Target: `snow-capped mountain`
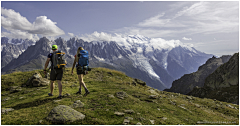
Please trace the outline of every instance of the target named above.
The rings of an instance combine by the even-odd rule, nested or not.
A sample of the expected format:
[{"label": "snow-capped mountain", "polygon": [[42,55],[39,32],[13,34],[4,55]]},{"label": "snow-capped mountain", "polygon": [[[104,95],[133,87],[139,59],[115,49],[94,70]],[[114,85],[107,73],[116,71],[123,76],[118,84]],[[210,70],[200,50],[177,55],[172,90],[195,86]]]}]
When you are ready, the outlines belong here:
[{"label": "snow-capped mountain", "polygon": [[[160,38],[150,38],[139,35],[129,35],[121,38],[116,41],[94,41],[88,42],[81,39],[76,38],[72,38],[66,42],[63,38],[59,38],[54,41],[50,41],[45,38],[41,38],[34,46],[31,46],[31,52],[29,48],[23,53],[14,61],[11,62],[6,66],[2,69],[2,72],[6,72],[12,69],[25,70],[30,70],[34,69],[34,66],[38,66],[37,69],[42,69],[44,65],[44,60],[46,60],[47,54],[51,52],[51,45],[57,44],[60,50],[66,52],[66,58],[68,62],[68,67],[71,67],[78,47],[81,46],[86,50],[88,50],[90,55],[90,66],[95,67],[104,67],[113,69],[121,71],[125,73],[129,76],[140,79],[146,82],[148,86],[162,90],[166,88],[170,88],[172,83],[175,79],[180,78],[182,75],[196,71],[199,66],[203,64],[206,60],[212,56],[196,50],[192,47],[186,45],[177,40],[173,40],[167,41]],[[17,62],[21,59],[25,59],[20,61],[25,65],[19,65]],[[48,49],[44,51],[39,49],[44,47]],[[29,64],[31,69],[28,68]],[[34,57],[30,56],[34,54]],[[40,53],[42,51],[45,53]]]},{"label": "snow-capped mountain", "polygon": [[9,40],[8,38],[4,37],[2,37],[1,40],[1,68],[2,68],[6,65],[13,59],[18,58],[18,56],[24,52],[28,47],[34,44],[35,44],[35,42],[31,40],[26,39],[26,40],[19,39],[21,40],[15,39]]},{"label": "snow-capped mountain", "polygon": [[159,38],[150,38],[139,35],[130,35],[124,38],[125,41],[117,42],[122,48],[128,52],[130,59],[134,62],[133,66],[147,72],[151,78],[153,78],[163,82],[165,87],[170,88],[173,80],[181,77],[182,75],[196,71],[199,66],[204,63],[204,62],[213,55],[208,55],[199,51],[194,48],[189,46],[182,43],[178,40],[173,40],[167,41],[163,39]]}]

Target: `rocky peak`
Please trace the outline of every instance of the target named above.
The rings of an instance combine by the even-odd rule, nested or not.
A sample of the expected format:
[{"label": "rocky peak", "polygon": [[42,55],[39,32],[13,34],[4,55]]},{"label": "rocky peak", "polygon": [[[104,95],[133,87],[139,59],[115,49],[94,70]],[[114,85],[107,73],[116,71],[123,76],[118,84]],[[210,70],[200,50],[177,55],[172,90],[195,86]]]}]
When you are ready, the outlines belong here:
[{"label": "rocky peak", "polygon": [[[213,73],[208,76],[205,80],[204,86],[201,88],[195,88],[188,94],[190,95],[203,98],[208,98],[215,99],[226,102],[231,102],[236,104],[240,103],[238,102],[239,100],[239,53],[236,53],[230,58],[228,62],[225,63],[216,69]],[[225,58],[227,57],[225,56],[224,56]]]},{"label": "rocky peak", "polygon": [[223,56],[219,58],[217,58],[214,56],[206,61],[206,63],[199,67],[197,71],[190,74],[186,74],[179,79],[174,81],[171,88],[166,90],[167,91],[178,93],[186,94],[193,90],[193,88],[197,86],[199,87],[203,87],[204,85],[205,79],[211,74],[220,66],[228,61],[231,57],[230,55],[226,55],[228,56]]},{"label": "rocky peak", "polygon": [[9,39],[6,37],[1,37],[1,45],[8,43]]}]

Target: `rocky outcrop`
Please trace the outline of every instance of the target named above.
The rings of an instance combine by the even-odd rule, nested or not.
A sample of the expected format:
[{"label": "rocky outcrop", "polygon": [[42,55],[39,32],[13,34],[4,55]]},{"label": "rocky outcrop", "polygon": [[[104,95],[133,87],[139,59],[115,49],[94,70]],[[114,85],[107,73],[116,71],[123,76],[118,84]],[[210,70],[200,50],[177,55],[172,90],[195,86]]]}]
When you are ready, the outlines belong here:
[{"label": "rocky outcrop", "polygon": [[218,68],[210,75],[206,78],[204,85],[202,88],[198,87],[196,87],[188,94],[198,97],[203,97],[215,99],[227,102],[236,103],[238,104],[239,94],[239,53],[235,53],[228,62],[222,65]]},{"label": "rocky outcrop", "polygon": [[190,74],[186,74],[179,79],[174,81],[171,88],[169,89],[165,89],[165,91],[173,92],[177,93],[186,94],[193,90],[193,88],[197,86],[199,87],[203,87],[205,80],[208,76],[212,73],[220,66],[228,61],[231,57],[230,55],[226,55],[219,58],[214,57],[214,56],[206,61],[206,63],[199,67],[198,71],[195,72]]},{"label": "rocky outcrop", "polygon": [[44,78],[42,78],[42,77],[39,73],[35,73],[31,76],[33,77],[30,77],[26,84],[26,86],[37,87],[44,86],[48,86],[50,82],[48,79]]},{"label": "rocky outcrop", "polygon": [[86,116],[81,113],[75,110],[68,106],[62,105],[58,105],[58,106],[52,109],[52,111],[51,111],[46,119],[54,123],[59,124],[64,124],[68,122],[72,122],[86,118],[84,117]]},{"label": "rocky outcrop", "polygon": [[2,108],[1,110],[1,114],[6,114],[11,111],[15,111],[14,110],[13,108]]},{"label": "rocky outcrop", "polygon": [[116,92],[116,97],[120,99],[123,99],[128,97],[128,94],[126,92],[122,91],[123,92]]}]

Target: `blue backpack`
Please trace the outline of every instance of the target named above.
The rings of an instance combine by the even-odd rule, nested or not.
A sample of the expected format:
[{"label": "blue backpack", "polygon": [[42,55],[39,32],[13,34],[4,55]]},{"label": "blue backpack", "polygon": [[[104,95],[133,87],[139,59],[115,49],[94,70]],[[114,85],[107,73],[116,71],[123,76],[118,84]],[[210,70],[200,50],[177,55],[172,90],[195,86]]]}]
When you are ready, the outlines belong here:
[{"label": "blue backpack", "polygon": [[84,50],[82,50],[81,49],[78,63],[78,66],[84,67],[82,66],[88,66],[89,64],[89,58],[88,51]]}]

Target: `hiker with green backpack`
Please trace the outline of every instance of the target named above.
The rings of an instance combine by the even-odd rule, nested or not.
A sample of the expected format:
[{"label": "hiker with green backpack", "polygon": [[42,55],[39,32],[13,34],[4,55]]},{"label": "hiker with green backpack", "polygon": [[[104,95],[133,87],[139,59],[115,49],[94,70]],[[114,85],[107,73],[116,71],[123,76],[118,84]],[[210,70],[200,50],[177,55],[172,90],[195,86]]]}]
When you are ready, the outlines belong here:
[{"label": "hiker with green backpack", "polygon": [[50,70],[51,68],[50,78],[51,82],[50,87],[50,91],[52,92],[48,93],[49,96],[53,96],[54,86],[54,82],[56,79],[58,83],[59,95],[57,98],[60,99],[62,98],[62,85],[61,81],[63,76],[63,69],[64,69],[66,64],[67,64],[66,60],[64,58],[64,54],[66,53],[59,51],[58,52],[58,47],[57,45],[53,45],[52,48],[53,53],[48,54],[48,57],[45,63],[44,72],[45,75],[47,72],[47,70],[46,70],[49,63],[50,60],[51,62]]},{"label": "hiker with green backpack", "polygon": [[85,88],[85,92],[84,96],[88,95],[90,93],[85,84],[83,80],[83,76],[87,74],[88,74],[88,70],[90,69],[89,66],[89,60],[88,51],[84,50],[83,47],[79,47],[77,51],[77,55],[76,53],[72,68],[71,74],[73,75],[73,71],[76,64],[77,73],[79,81],[80,86],[79,91],[75,94],[81,94],[81,87],[83,86]]}]

